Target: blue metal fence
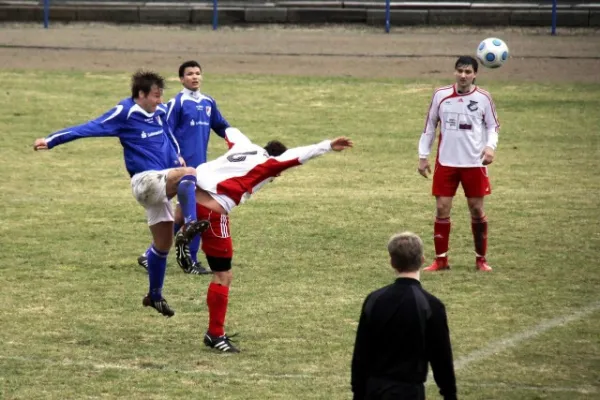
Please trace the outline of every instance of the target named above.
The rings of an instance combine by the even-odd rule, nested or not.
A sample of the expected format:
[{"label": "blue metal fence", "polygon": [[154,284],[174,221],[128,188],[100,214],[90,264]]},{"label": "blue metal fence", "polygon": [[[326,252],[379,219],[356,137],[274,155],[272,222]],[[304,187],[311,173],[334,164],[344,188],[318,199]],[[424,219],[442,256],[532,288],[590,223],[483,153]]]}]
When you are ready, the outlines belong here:
[{"label": "blue metal fence", "polygon": [[[391,18],[391,0],[385,0],[385,24],[384,28],[386,33],[390,32],[392,23]],[[551,35],[556,35],[557,25],[557,12],[558,0],[545,0],[552,2]],[[50,20],[50,0],[43,0],[43,20],[44,28],[48,29]],[[212,29],[217,31],[219,22],[218,19],[218,0],[212,0]],[[498,0],[471,0],[470,3],[479,3],[483,4],[491,2],[498,3]],[[253,3],[260,3],[260,0],[237,0],[236,3],[248,3],[249,5]],[[128,1],[142,3],[156,1],[166,2],[163,0],[130,0]],[[579,2],[577,0],[561,0],[562,3],[571,4]],[[196,3],[206,3],[211,0],[200,0],[196,1],[187,1],[191,4]],[[461,0],[447,0],[443,3],[465,3]],[[52,0],[56,3],[60,4],[62,0]],[[304,3],[310,3],[312,0],[303,0]],[[513,3],[512,1],[504,0],[508,4]],[[373,4],[373,1],[367,1],[366,4]],[[314,0],[316,5],[321,0]],[[434,0],[429,0],[429,2],[433,3],[437,2]],[[174,1],[178,0],[170,0]]]}]

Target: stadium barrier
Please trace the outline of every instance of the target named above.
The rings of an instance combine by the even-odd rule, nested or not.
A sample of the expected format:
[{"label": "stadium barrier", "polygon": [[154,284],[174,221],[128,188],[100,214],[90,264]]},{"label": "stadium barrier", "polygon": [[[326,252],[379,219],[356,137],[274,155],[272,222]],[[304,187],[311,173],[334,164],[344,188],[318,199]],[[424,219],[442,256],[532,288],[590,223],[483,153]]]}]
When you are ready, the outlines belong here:
[{"label": "stadium barrier", "polygon": [[133,24],[212,24],[215,29],[217,25],[274,23],[305,24],[340,23],[378,25],[410,26],[421,25],[512,26],[551,27],[554,20],[559,27],[600,27],[600,3],[559,2],[553,15],[552,0],[541,3],[434,2],[391,2],[387,6],[385,0],[376,2],[344,1],[297,1],[287,0],[264,3],[256,1],[219,1],[217,13],[212,12],[215,5],[212,1],[193,2],[105,1],[49,1],[48,13],[44,14],[44,1],[10,1],[0,0],[0,22],[25,22],[44,21],[46,25],[51,22],[103,22]]}]

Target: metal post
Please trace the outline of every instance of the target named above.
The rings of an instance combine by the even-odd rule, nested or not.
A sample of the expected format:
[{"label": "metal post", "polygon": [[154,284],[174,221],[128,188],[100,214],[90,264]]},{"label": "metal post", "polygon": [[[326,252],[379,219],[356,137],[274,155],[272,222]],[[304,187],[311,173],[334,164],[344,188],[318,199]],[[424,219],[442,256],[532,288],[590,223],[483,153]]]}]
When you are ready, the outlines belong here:
[{"label": "metal post", "polygon": [[552,0],[552,20],[551,35],[556,35],[557,17],[557,0]]},{"label": "metal post", "polygon": [[47,29],[48,29],[49,25],[49,12],[50,0],[44,0],[44,28]]},{"label": "metal post", "polygon": [[390,0],[386,0],[385,11],[385,32],[388,33],[390,32],[390,8]]},{"label": "metal post", "polygon": [[213,0],[213,19],[212,24],[213,26],[213,30],[217,30],[218,24],[218,0]]}]

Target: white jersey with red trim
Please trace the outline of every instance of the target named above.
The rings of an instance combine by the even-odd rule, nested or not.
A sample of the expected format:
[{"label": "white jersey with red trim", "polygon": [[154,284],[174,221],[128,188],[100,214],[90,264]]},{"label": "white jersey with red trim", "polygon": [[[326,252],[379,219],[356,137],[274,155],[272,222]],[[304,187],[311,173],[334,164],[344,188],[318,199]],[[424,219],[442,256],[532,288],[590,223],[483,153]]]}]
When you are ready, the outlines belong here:
[{"label": "white jersey with red trim", "polygon": [[302,164],[311,159],[331,151],[331,140],[326,140],[317,144],[289,149],[278,157],[269,156],[266,150],[262,147],[253,143],[236,128],[227,128],[225,138],[229,146],[229,151],[216,159],[197,166],[197,186],[210,194],[228,213],[236,206],[247,200],[250,196],[285,170]]},{"label": "white jersey with red trim", "polygon": [[419,143],[419,158],[427,158],[430,153],[434,141],[438,122],[440,123],[440,136],[437,160],[441,165],[455,167],[480,167],[482,163],[482,152],[486,146],[496,149],[500,126],[492,98],[489,93],[475,86],[467,93],[458,93],[454,84],[436,90],[433,96],[427,117],[424,130]]}]

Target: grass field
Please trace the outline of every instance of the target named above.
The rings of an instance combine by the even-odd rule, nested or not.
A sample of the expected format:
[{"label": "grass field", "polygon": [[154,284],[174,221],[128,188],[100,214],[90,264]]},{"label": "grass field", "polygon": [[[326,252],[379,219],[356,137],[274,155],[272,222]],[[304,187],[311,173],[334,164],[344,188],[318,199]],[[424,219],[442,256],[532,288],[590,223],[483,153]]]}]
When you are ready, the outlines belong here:
[{"label": "grass field", "polygon": [[[276,137],[293,147],[344,134],[356,140],[354,150],[328,155],[284,175],[231,214],[236,255],[227,326],[230,333],[239,332],[240,355],[228,356],[209,351],[200,342],[207,323],[205,296],[208,278],[183,275],[171,255],[164,294],[178,314],[170,320],[140,305],[148,280],[134,259],[150,242],[143,211],[132,198],[117,139],[92,139],[75,142],[47,152],[32,152],[33,139],[102,114],[128,93],[128,74],[102,74],[1,71],[0,170],[2,177],[0,225],[0,399],[78,399],[91,398],[156,399],[350,399],[349,367],[358,315],[364,295],[394,279],[387,265],[386,241],[396,231],[412,230],[424,237],[428,262],[433,255],[432,238],[433,200],[428,182],[416,173],[416,148],[433,87],[446,82],[296,78],[261,76],[207,76],[204,91],[218,99],[222,114],[259,144]],[[490,169],[494,194],[486,200],[490,227],[489,261],[495,269],[491,274],[475,273],[468,211],[462,195],[456,198],[451,239],[452,272],[422,276],[423,285],[445,302],[449,315],[461,399],[588,399],[600,397],[600,273],[595,261],[600,247],[600,181],[596,173],[600,156],[600,86],[490,83],[481,85],[493,93],[503,127],[497,159]],[[215,135],[210,146],[211,159],[224,151],[224,144]],[[178,91],[178,81],[171,81],[166,98]],[[428,398],[439,398],[434,385],[429,384]]]}]

